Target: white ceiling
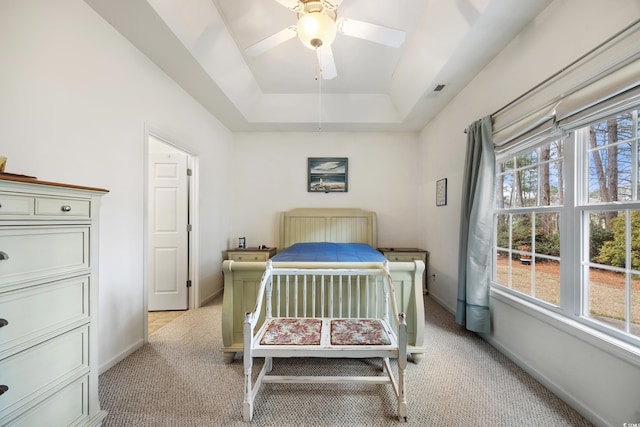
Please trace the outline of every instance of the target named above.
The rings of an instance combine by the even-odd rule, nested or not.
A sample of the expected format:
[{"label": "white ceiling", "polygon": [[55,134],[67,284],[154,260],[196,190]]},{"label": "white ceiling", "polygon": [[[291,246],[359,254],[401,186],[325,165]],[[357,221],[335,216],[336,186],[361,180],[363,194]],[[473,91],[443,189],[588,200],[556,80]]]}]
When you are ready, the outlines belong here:
[{"label": "white ceiling", "polygon": [[[419,131],[552,0],[343,0],[338,10],[338,16],[404,30],[408,36],[400,48],[386,47],[369,41],[338,34],[332,46],[338,77],[330,80],[318,80],[316,54],[294,38],[256,57],[245,56],[245,48],[297,22],[296,14],[274,0],[84,0],[232,131],[268,130],[291,131],[353,131]],[[447,85],[440,93],[433,91],[439,84]]]}]

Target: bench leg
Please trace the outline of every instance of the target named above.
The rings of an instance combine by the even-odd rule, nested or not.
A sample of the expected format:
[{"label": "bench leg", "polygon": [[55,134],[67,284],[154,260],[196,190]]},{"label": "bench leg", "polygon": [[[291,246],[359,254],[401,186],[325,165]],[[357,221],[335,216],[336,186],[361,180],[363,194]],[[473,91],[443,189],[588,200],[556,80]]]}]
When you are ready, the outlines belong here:
[{"label": "bench leg", "polygon": [[406,358],[403,360],[398,358],[398,416],[401,421],[407,421],[407,412],[406,389],[405,375],[406,371]]},{"label": "bench leg", "polygon": [[252,378],[252,360],[251,356],[245,355],[244,362],[244,367],[245,385],[244,390],[243,413],[243,418],[245,422],[251,421],[253,416],[253,401]]},{"label": "bench leg", "polygon": [[398,367],[398,415],[400,420],[406,422],[408,414],[406,396],[406,378],[407,354],[407,327],[404,314],[400,314],[401,323],[398,328],[399,352],[397,361]]},{"label": "bench leg", "polygon": [[247,319],[243,326],[243,342],[244,346],[243,357],[244,376],[245,383],[244,390],[243,413],[243,418],[245,422],[251,422],[253,415],[253,403],[254,395],[252,381],[252,372],[253,358],[251,344],[253,332],[250,320],[250,315],[248,312]]},{"label": "bench leg", "polygon": [[253,402],[249,403],[245,402],[243,406],[243,419],[245,422],[249,422],[252,420],[253,414]]}]

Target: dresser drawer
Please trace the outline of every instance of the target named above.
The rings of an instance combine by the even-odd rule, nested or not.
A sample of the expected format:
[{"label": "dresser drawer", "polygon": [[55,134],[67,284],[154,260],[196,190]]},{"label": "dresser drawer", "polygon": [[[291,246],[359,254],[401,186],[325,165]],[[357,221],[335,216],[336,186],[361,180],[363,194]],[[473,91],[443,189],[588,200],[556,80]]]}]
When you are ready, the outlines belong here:
[{"label": "dresser drawer", "polygon": [[269,248],[259,249],[258,248],[252,249],[254,248],[240,249],[232,249],[227,251],[227,256],[228,260],[250,262],[257,261],[267,261],[276,254],[277,249],[274,246]]},{"label": "dresser drawer", "polygon": [[247,252],[239,253],[235,252],[233,253],[229,253],[229,259],[236,261],[267,261],[269,258],[269,253],[267,252],[259,253],[261,252]]},{"label": "dresser drawer", "polygon": [[0,273],[0,286],[11,284],[25,280],[29,280],[64,274],[80,270],[89,267],[89,227],[72,227],[20,227],[0,229]]},{"label": "dresser drawer", "polygon": [[391,261],[406,262],[411,262],[416,260],[420,260],[424,261],[425,257],[424,255],[420,254],[396,254],[386,253],[386,257]]},{"label": "dresser drawer", "polygon": [[8,323],[0,328],[0,358],[29,346],[36,340],[45,338],[59,330],[76,322],[89,322],[89,277],[85,276],[0,294],[0,317]]},{"label": "dresser drawer", "polygon": [[24,215],[32,215],[34,206],[34,198],[27,196],[20,196],[4,194],[0,194],[0,217],[4,216],[13,215],[21,216]]},{"label": "dresser drawer", "polygon": [[88,346],[89,330],[88,326],[76,329],[11,356],[0,361],[0,384],[9,387],[0,397],[0,420],[10,413],[17,410],[22,406],[28,406],[57,387],[62,387],[68,382],[88,373]]},{"label": "dresser drawer", "polygon": [[47,399],[36,407],[28,408],[27,411],[12,419],[0,420],[0,425],[10,424],[13,427],[29,427],[42,425],[42,420],[47,420],[46,426],[69,426],[78,424],[78,422],[88,417],[88,375],[65,387],[57,392],[51,397]]},{"label": "dresser drawer", "polygon": [[61,217],[84,218],[90,218],[91,204],[90,200],[58,198],[23,196],[4,193],[6,194],[0,194],[0,217],[7,216],[15,216],[19,217],[23,216],[34,215],[38,217]]},{"label": "dresser drawer", "polygon": [[35,215],[38,216],[74,217],[81,217],[90,218],[90,202],[87,200],[65,199],[47,198],[37,197],[35,200]]}]

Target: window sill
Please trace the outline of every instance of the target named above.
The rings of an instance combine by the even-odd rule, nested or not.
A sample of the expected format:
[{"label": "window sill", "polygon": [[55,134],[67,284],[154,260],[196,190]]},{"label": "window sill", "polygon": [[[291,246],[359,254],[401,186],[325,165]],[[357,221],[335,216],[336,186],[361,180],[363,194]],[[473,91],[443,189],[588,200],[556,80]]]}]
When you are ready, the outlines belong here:
[{"label": "window sill", "polygon": [[586,325],[557,313],[524,300],[496,287],[491,286],[491,297],[497,300],[521,311],[549,325],[581,340],[624,361],[633,364],[640,369],[640,348],[599,331]]}]

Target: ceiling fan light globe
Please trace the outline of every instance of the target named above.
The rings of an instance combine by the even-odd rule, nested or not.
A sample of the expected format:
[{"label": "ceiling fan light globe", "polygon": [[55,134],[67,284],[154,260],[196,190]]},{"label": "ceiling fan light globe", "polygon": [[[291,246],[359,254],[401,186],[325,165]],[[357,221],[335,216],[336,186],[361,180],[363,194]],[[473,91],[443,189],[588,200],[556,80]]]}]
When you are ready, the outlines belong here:
[{"label": "ceiling fan light globe", "polygon": [[334,20],[322,12],[313,12],[301,16],[298,21],[296,29],[299,38],[304,45],[309,48],[314,50],[321,46],[329,46],[334,41],[336,34],[336,24]]}]

